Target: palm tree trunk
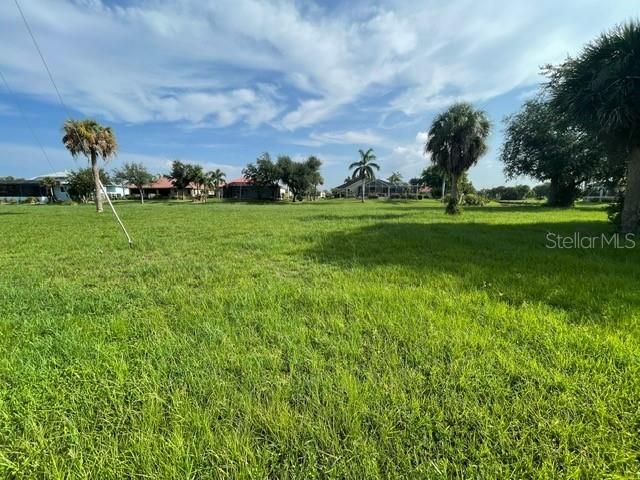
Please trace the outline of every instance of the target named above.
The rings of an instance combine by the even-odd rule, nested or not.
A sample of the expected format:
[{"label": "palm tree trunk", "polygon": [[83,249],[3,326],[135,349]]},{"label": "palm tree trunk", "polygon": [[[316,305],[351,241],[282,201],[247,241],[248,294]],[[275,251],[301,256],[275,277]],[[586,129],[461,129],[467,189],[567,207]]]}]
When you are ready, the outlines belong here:
[{"label": "palm tree trunk", "polygon": [[95,186],[95,201],[96,211],[99,213],[103,212],[102,198],[101,193],[100,183],[99,170],[97,160],[97,156],[95,152],[91,152],[91,166],[93,174]]},{"label": "palm tree trunk", "polygon": [[451,184],[450,193],[451,197],[446,207],[446,212],[450,214],[456,214],[460,213],[459,211],[458,204],[459,200],[458,195],[458,176],[452,173],[451,176]]},{"label": "palm tree trunk", "polygon": [[363,177],[362,192],[362,203],[364,203],[365,199],[365,191],[366,181]]},{"label": "palm tree trunk", "polygon": [[450,176],[452,177],[451,182],[451,197],[455,202],[457,205],[458,201],[458,179],[457,175],[453,174]]},{"label": "palm tree trunk", "polygon": [[144,204],[144,189],[143,185],[141,185],[139,186],[141,199],[141,204]]},{"label": "palm tree trunk", "polygon": [[621,221],[621,228],[624,233],[640,233],[640,146],[637,146],[632,149],[628,163],[627,176],[627,183]]}]

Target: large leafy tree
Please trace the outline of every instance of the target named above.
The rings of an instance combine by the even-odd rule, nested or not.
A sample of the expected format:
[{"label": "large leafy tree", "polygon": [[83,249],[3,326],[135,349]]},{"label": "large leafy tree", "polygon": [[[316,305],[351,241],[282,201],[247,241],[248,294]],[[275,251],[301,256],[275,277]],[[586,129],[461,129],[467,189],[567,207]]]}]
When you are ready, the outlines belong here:
[{"label": "large leafy tree", "polygon": [[[257,158],[255,164],[253,163],[248,164],[242,171],[243,176],[248,179],[254,184],[259,187],[275,187],[278,183],[281,177],[281,171],[278,165],[272,161],[270,155],[266,152]],[[262,198],[263,188],[258,188],[258,198]]]},{"label": "large leafy tree", "polygon": [[352,171],[352,179],[358,179],[363,180],[362,189],[362,202],[365,202],[365,192],[366,182],[375,179],[375,171],[381,170],[379,164],[375,162],[376,158],[372,148],[365,151],[361,149],[359,150],[360,160],[351,164],[348,169]]},{"label": "large leafy tree", "polygon": [[255,184],[261,186],[272,186],[278,183],[281,176],[280,170],[277,164],[271,160],[271,156],[266,152],[256,159],[256,163],[250,163],[242,171],[244,177],[250,180]]},{"label": "large leafy tree", "polygon": [[432,162],[448,174],[451,179],[451,198],[447,206],[446,212],[452,214],[459,213],[459,188],[458,181],[461,175],[477,163],[480,157],[486,153],[488,147],[486,142],[490,132],[491,126],[485,112],[475,109],[470,103],[455,103],[446,111],[436,117],[428,133],[428,139],[425,146],[425,153],[430,155]]},{"label": "large leafy tree", "polygon": [[70,120],[65,121],[63,128],[63,136],[62,141],[65,146],[70,152],[74,158],[79,155],[83,155],[89,160],[94,182],[94,188],[95,204],[97,212],[103,211],[99,169],[98,162],[99,157],[106,162],[117,153],[118,146],[115,135],[110,127],[104,127],[94,120],[89,119],[79,120]]},{"label": "large leafy tree", "polygon": [[[67,178],[67,190],[70,196],[74,199],[86,204],[92,193],[95,193],[95,182],[93,170],[90,168],[86,168],[70,172]],[[98,173],[100,180],[103,184],[108,182],[109,180],[108,176],[103,169],[99,169]]]},{"label": "large leafy tree", "polygon": [[558,110],[566,113],[573,121],[587,132],[596,136],[613,152],[623,152],[626,158],[626,189],[620,225],[625,232],[634,233],[640,232],[640,21],[634,20],[608,31],[587,45],[577,57],[569,57],[562,64],[548,69],[551,100]]},{"label": "large leafy tree", "polygon": [[600,166],[606,162],[606,153],[601,144],[596,138],[570,122],[563,113],[558,111],[549,103],[542,98],[526,101],[520,112],[506,118],[505,140],[501,153],[501,159],[505,166],[505,174],[512,179],[525,174],[540,181],[550,181],[548,205],[563,207],[572,205],[579,192],[579,184],[592,179],[599,175]]},{"label": "large leafy tree", "polygon": [[301,200],[304,194],[316,189],[317,185],[322,183],[323,181],[319,171],[322,162],[317,157],[311,156],[306,161],[300,162],[293,161],[289,156],[280,156],[277,162],[277,166],[280,172],[282,182],[288,186],[293,196],[293,201]]},{"label": "large leafy tree", "polygon": [[153,176],[142,163],[135,163],[126,163],[119,169],[114,171],[113,176],[116,181],[133,185],[139,190],[140,194],[141,203],[144,204],[144,185],[152,182]]}]

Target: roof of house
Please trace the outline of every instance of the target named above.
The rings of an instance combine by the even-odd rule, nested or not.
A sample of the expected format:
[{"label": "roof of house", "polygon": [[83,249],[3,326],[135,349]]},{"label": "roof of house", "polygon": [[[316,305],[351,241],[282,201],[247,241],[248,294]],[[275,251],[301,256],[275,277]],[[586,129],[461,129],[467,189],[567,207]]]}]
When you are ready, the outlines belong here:
[{"label": "roof of house", "polygon": [[70,174],[70,172],[65,170],[66,171],[53,172],[31,178],[30,180],[40,180],[49,177],[56,179],[66,179]]},{"label": "roof of house", "polygon": [[144,185],[144,188],[168,189],[174,188],[172,181],[168,178],[164,176],[159,176],[161,177],[156,178],[152,183]]},{"label": "roof of house", "polygon": [[254,182],[252,180],[245,177],[239,177],[237,178],[232,180],[226,183],[224,186],[229,186],[248,185],[252,185]]},{"label": "roof of house", "polygon": [[[356,178],[344,183],[336,188],[336,189],[340,189],[347,188],[352,185],[363,180],[360,178]],[[385,186],[387,186],[391,185],[388,181],[378,178],[374,178],[376,179],[370,179],[366,181],[369,183],[381,183]]]}]

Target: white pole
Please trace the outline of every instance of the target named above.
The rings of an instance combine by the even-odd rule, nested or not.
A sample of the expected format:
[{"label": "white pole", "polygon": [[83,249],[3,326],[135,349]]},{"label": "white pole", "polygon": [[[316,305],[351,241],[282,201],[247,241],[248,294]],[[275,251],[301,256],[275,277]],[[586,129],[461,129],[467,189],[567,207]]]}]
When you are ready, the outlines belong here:
[{"label": "white pole", "polygon": [[115,217],[122,229],[128,241],[130,249],[133,247],[133,242],[126,229],[123,223],[117,213],[101,181],[99,179],[99,185],[109,204]]},{"label": "white pole", "polygon": [[446,178],[443,174],[442,191],[442,196],[441,201],[444,202],[445,196],[446,182]]}]

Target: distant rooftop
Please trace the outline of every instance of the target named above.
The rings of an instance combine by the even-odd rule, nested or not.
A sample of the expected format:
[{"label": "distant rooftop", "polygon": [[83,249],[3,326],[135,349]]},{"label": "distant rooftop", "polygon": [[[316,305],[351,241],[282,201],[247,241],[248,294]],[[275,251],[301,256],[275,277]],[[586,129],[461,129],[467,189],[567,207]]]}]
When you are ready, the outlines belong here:
[{"label": "distant rooftop", "polygon": [[32,178],[29,180],[38,180],[42,179],[46,177],[49,177],[57,179],[61,179],[66,178],[70,175],[70,171],[57,171],[59,172],[54,172],[41,175]]}]

